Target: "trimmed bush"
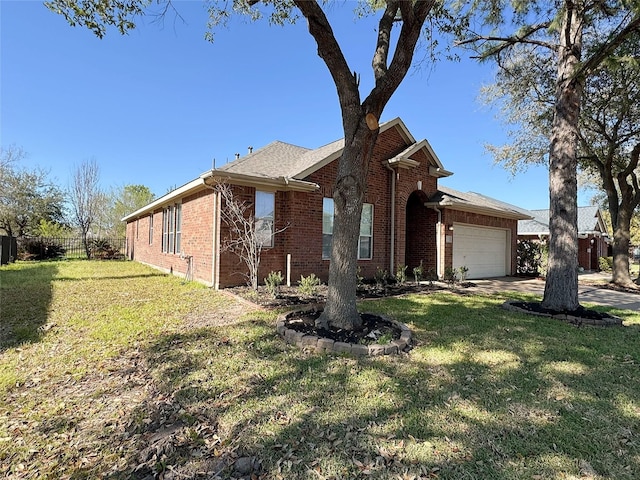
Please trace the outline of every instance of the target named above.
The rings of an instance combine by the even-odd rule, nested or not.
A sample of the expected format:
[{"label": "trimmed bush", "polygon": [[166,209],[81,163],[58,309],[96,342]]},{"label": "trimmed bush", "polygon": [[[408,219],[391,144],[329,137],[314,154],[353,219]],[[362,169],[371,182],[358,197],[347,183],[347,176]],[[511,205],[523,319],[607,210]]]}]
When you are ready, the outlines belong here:
[{"label": "trimmed bush", "polygon": [[536,275],[540,273],[542,262],[542,245],[538,242],[526,239],[527,240],[519,240],[517,244],[517,273],[523,275]]},{"label": "trimmed bush", "polygon": [[321,281],[315,274],[311,273],[310,275],[306,277],[302,275],[300,280],[298,282],[298,290],[302,295],[307,296],[315,296],[317,292],[317,287],[321,285]]},{"label": "trimmed bush", "polygon": [[266,288],[268,292],[273,298],[277,298],[278,293],[280,285],[282,285],[284,279],[281,271],[275,272],[272,270],[264,280]]},{"label": "trimmed bush", "polygon": [[599,257],[598,262],[599,268],[601,271],[608,272],[612,272],[613,268],[613,257]]},{"label": "trimmed bush", "polygon": [[397,283],[403,285],[406,281],[406,275],[407,265],[401,264],[397,266],[395,278]]}]

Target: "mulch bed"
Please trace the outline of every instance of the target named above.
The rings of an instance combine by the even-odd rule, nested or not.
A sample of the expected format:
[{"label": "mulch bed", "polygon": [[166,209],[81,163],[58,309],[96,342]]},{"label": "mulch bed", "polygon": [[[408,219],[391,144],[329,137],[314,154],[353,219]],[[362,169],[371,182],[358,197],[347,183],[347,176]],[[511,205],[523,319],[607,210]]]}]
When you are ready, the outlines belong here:
[{"label": "mulch bed", "polygon": [[581,306],[577,309],[572,311],[560,311],[544,308],[540,302],[511,302],[512,305],[532,313],[546,314],[551,316],[563,314],[587,319],[598,320],[602,320],[612,317],[605,313],[587,309]]},{"label": "mulch bed", "polygon": [[528,302],[508,301],[502,306],[507,309],[535,315],[555,318],[578,326],[587,325],[607,327],[612,326],[622,326],[622,320],[618,317],[606,313],[588,309],[581,306],[574,310],[570,311],[560,311],[543,307],[540,302]]},{"label": "mulch bed", "polygon": [[341,329],[329,328],[327,329],[315,327],[315,320],[321,315],[320,311],[308,312],[290,316],[289,319],[288,327],[308,335],[315,335],[322,338],[328,338],[337,342],[365,345],[373,344],[377,343],[380,339],[385,339],[387,343],[400,338],[401,330],[390,322],[377,315],[366,313],[360,315],[363,323],[362,328],[356,331],[352,331]]},{"label": "mulch bed", "polygon": [[587,285],[599,288],[616,291],[633,294],[640,295],[640,285],[635,288],[631,288],[622,286],[612,283],[605,283],[585,282],[581,282],[582,285]]},{"label": "mulch bed", "polygon": [[[246,286],[233,287],[226,290],[240,297],[265,308],[272,309],[291,307],[322,303],[326,300],[327,288],[326,284],[317,287],[315,295],[307,296],[301,295],[296,286],[281,286],[275,299],[264,286],[258,286],[258,292],[254,292],[250,287]],[[401,284],[392,284],[384,287],[373,284],[363,284],[358,286],[356,294],[359,300],[374,299],[418,293],[425,293],[444,290],[438,285],[408,283]],[[467,282],[458,286],[465,288],[475,285]]]}]

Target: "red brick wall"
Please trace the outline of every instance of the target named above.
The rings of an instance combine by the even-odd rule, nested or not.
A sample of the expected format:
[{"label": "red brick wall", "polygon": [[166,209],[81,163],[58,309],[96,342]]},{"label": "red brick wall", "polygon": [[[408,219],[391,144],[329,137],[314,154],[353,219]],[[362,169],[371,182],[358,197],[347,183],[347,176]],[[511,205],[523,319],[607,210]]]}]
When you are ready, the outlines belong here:
[{"label": "red brick wall", "polygon": [[587,238],[579,238],[578,243],[578,265],[586,270],[599,270],[599,257],[603,256],[607,256],[607,246],[601,236],[588,235]]},{"label": "red brick wall", "polygon": [[[181,199],[182,209],[181,246],[182,254],[170,254],[162,252],[162,207],[156,209],[153,214],[153,235],[152,244],[149,244],[149,215],[142,216],[137,220],[130,221],[127,225],[127,255],[131,259],[154,266],[164,271],[182,275],[187,272],[188,260],[185,255],[192,255],[192,271],[194,279],[210,285],[212,281],[213,197],[213,192],[209,190],[204,190]],[[136,222],[138,226],[138,233],[136,236]]]}]

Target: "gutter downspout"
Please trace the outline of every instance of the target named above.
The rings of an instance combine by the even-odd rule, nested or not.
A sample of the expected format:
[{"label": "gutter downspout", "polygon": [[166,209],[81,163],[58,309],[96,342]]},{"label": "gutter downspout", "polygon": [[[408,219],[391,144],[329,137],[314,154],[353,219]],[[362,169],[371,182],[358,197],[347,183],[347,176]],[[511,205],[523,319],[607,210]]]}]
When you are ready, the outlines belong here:
[{"label": "gutter downspout", "polygon": [[396,178],[397,172],[387,163],[386,165],[387,169],[391,171],[392,176],[391,187],[391,200],[390,223],[390,273],[393,275],[395,271],[394,269],[395,249],[395,212],[396,190]]},{"label": "gutter downspout", "polygon": [[441,234],[442,212],[437,206],[433,205],[430,207],[437,212],[438,216],[438,220],[436,224],[436,273],[439,280],[441,277]]}]

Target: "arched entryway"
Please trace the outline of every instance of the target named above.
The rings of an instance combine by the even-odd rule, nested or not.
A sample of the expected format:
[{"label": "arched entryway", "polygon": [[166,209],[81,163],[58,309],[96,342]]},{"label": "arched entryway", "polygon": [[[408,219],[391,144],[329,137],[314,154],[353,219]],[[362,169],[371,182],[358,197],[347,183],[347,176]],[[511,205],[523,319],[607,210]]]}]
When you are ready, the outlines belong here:
[{"label": "arched entryway", "polygon": [[415,191],[408,197],[406,208],[405,263],[407,266],[407,274],[411,275],[414,267],[419,266],[422,260],[425,274],[429,268],[435,268],[435,241],[434,218],[435,212],[425,206],[427,198],[423,191]]}]

